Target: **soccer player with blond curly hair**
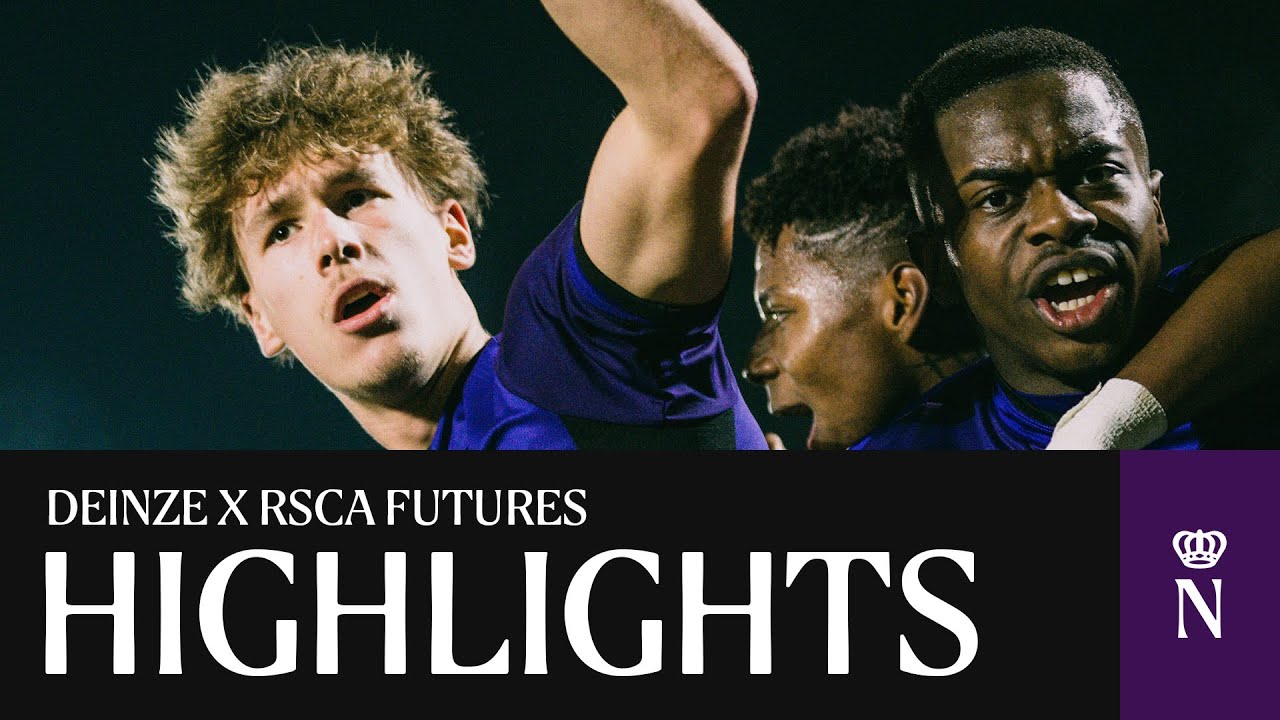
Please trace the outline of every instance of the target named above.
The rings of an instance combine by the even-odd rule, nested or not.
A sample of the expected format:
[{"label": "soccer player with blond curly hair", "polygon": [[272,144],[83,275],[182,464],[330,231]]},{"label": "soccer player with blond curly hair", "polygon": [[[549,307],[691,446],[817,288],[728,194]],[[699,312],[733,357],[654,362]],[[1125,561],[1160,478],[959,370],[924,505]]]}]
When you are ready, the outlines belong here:
[{"label": "soccer player with blond curly hair", "polygon": [[451,126],[450,113],[428,87],[426,71],[411,57],[325,47],[283,49],[240,71],[213,71],[184,106],[185,122],[162,132],[155,164],[155,198],[171,212],[170,238],[184,252],[183,297],[196,310],[224,309],[251,329],[264,356],[296,359],[335,395],[371,437],[384,447],[418,449],[765,448],[764,437],[742,401],[716,327],[730,267],[735,188],[757,92],[745,57],[729,35],[693,0],[629,0],[603,5],[583,0],[544,0],[545,9],[570,40],[612,80],[627,102],[604,135],[580,201],[525,261],[511,288],[501,333],[489,335],[457,275],[477,262],[475,238],[486,200],[483,173],[471,150]]}]

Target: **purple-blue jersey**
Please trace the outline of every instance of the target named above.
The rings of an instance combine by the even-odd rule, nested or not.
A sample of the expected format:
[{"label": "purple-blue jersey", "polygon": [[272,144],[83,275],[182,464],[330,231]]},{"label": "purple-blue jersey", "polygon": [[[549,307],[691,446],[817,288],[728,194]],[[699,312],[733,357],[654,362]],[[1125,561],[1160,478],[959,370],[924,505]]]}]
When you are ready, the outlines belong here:
[{"label": "purple-blue jersey", "polygon": [[767,449],[763,434],[743,400],[717,330],[721,298],[696,306],[669,306],[635,297],[604,275],[587,256],[579,235],[580,202],[531,254],[517,274],[508,297],[503,329],[486,344],[454,388],[430,448],[435,449]]},{"label": "purple-blue jersey", "polygon": [[[853,450],[900,449],[1015,450],[1045,448],[1059,418],[1085,397],[1083,393],[1043,396],[1020,393],[1001,380],[989,358],[954,375],[935,386],[892,423],[877,430],[854,445]],[[1280,390],[1274,378],[1248,390],[1237,402],[1228,403],[1172,430],[1150,445],[1148,449],[1176,449],[1277,447],[1280,442]],[[1197,286],[1247,237],[1170,271],[1161,284],[1158,295],[1152,299],[1151,316],[1161,325]]]},{"label": "purple-blue jersey", "polygon": [[[869,435],[851,448],[855,450],[880,449],[1032,450],[1044,448],[1050,440],[1057,420],[1084,397],[1083,393],[1042,396],[1020,393],[1000,380],[990,360],[986,359],[949,377],[923,396],[918,404],[894,423]],[[1165,435],[1150,447],[1154,449],[1198,449],[1200,444],[1189,422]]]}]

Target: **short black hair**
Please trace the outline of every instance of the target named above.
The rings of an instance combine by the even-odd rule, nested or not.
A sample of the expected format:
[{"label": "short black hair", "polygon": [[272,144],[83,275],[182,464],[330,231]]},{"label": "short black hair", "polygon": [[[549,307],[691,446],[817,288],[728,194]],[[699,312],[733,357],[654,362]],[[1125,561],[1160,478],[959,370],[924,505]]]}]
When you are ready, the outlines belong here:
[{"label": "short black hair", "polygon": [[[921,241],[921,235],[910,195],[900,113],[895,109],[849,104],[840,111],[834,121],[809,127],[789,139],[776,151],[768,171],[749,182],[740,216],[744,229],[758,246],[775,249],[781,228],[790,224],[798,235],[794,248],[827,265],[837,276],[858,282],[874,273],[885,273],[893,263],[911,259],[911,246]],[[970,352],[980,346],[980,340],[964,306],[941,306],[931,295],[921,323],[910,344],[928,353]]]},{"label": "short black hair", "polygon": [[915,222],[909,194],[899,112],[893,109],[847,104],[833,121],[810,126],[787,140],[773,155],[770,168],[748,184],[740,217],[744,229],[756,244],[773,249],[784,226],[791,225],[801,237],[795,247],[829,264],[842,273],[866,266],[865,261],[875,258],[907,258],[906,239]]},{"label": "short black hair", "polygon": [[1126,118],[1139,131],[1141,159],[1146,160],[1146,144],[1140,117],[1132,96],[1117,75],[1111,62],[1097,50],[1080,40],[1056,31],[1042,28],[1017,28],[987,33],[959,44],[946,51],[927,69],[916,78],[904,98],[902,111],[910,188],[919,220],[929,232],[945,228],[942,208],[929,184],[946,175],[934,124],[937,117],[963,98],[977,90],[1023,74],[1040,71],[1075,71],[1095,76],[1102,81]]}]

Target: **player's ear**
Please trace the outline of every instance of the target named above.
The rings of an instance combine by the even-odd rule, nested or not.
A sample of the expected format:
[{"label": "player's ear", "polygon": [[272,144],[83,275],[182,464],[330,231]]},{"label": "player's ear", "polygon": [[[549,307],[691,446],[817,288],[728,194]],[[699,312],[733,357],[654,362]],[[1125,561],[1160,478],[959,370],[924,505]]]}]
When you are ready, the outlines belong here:
[{"label": "player's ear", "polygon": [[1150,173],[1149,180],[1150,191],[1152,195],[1156,216],[1157,230],[1161,246],[1163,247],[1169,245],[1169,235],[1163,212],[1161,201],[1161,186],[1163,175],[1161,171],[1153,169]]},{"label": "player's ear", "polygon": [[440,206],[440,220],[450,242],[447,251],[450,267],[455,270],[465,270],[473,266],[476,260],[476,249],[473,235],[465,211],[460,203],[454,199],[447,199]]},{"label": "player's ear", "polygon": [[924,274],[914,263],[907,261],[900,261],[892,267],[884,277],[889,291],[889,302],[882,303],[882,319],[887,329],[898,336],[905,343],[909,341],[919,326],[928,300],[929,286]]},{"label": "player's ear", "polygon": [[241,307],[255,336],[261,352],[264,357],[272,358],[278,355],[286,349],[286,344],[273,330],[271,323],[253,297],[252,289],[243,295],[241,299]]}]

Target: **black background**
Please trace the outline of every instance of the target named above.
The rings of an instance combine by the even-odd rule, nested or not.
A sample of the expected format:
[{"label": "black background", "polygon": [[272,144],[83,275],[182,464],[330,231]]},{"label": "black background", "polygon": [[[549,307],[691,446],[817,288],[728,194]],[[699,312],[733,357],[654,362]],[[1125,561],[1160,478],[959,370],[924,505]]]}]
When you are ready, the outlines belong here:
[{"label": "black background", "polygon": [[[20,554],[34,572],[28,581],[9,584],[9,595],[30,604],[30,621],[15,628],[31,645],[8,648],[26,670],[14,685],[67,708],[88,708],[107,696],[134,692],[152,708],[242,709],[255,716],[270,707],[333,711],[344,706],[381,714],[395,707],[463,701],[475,712],[556,708],[570,716],[624,713],[634,708],[677,712],[684,699],[722,711],[762,712],[765,702],[785,703],[798,714],[878,708],[906,718],[941,710],[1002,717],[1037,716],[1046,712],[1112,717],[1119,704],[1117,454],[1065,454],[1050,468],[1033,454],[791,454],[592,455],[594,467],[625,466],[630,470],[609,483],[581,473],[582,464],[556,453],[423,456],[377,452],[324,454],[40,453],[11,457],[17,466],[83,480],[11,492],[10,512],[29,522]],[[382,524],[383,497],[388,488],[411,488],[423,476],[443,477],[438,488],[585,488],[587,519],[580,527]],[[136,553],[136,671],[131,677],[111,674],[111,621],[103,616],[71,616],[67,676],[45,676],[39,623],[44,552],[68,552],[69,603],[110,603],[111,552]],[[165,486],[207,489],[209,527],[48,527],[46,490],[114,487],[88,479],[116,471],[132,472],[134,489]],[[338,551],[340,603],[382,603],[383,551],[407,553],[408,667],[405,676],[383,675],[381,618],[348,616],[339,621],[339,675],[315,675],[315,552]],[[680,660],[681,552],[704,552],[707,603],[745,603],[748,596],[748,553],[773,553],[772,674],[749,675],[746,617],[709,617],[705,623],[704,675],[683,675]],[[242,662],[265,667],[274,657],[274,620],[298,620],[298,670],[280,678],[242,678],[215,665],[200,640],[197,597],[210,569],[228,555],[252,547],[294,553],[294,584],[263,560],[249,561],[232,576],[224,606],[229,639]],[[215,488],[250,487],[247,511],[262,487],[367,489],[377,522],[375,527],[267,527],[214,526],[221,509]],[[638,661],[640,620],[663,620],[663,670],[638,678],[605,678],[579,662],[566,640],[563,622],[563,596],[573,572],[595,553],[626,548],[659,554],[659,583],[629,560],[607,564],[596,580],[590,609],[592,632],[604,658],[621,667]],[[973,583],[949,560],[929,560],[920,570],[923,587],[973,619],[980,641],[971,666],[950,678],[915,677],[898,671],[898,636],[905,633],[922,662],[939,668],[955,662],[958,644],[952,634],[913,611],[902,596],[901,568],[917,553],[939,547],[975,553]],[[850,675],[826,674],[826,578],[814,564],[785,587],[787,551],[889,551],[892,585],[886,588],[866,562],[855,562],[850,573]],[[454,552],[455,658],[464,665],[484,662],[509,638],[511,675],[467,677],[432,675],[429,662],[430,552]],[[158,676],[158,557],[160,551],[183,551],[183,676]],[[525,551],[548,551],[548,675],[523,677],[523,558]],[[332,481],[292,484],[242,471],[249,465],[314,477],[323,466]],[[244,482],[215,485],[184,480],[196,464],[216,477],[242,477]],[[733,483],[708,480],[715,471],[737,479]],[[504,482],[476,480],[477,471]]]},{"label": "black background", "polygon": [[[177,254],[162,240],[162,214],[149,200],[149,159],[158,128],[177,121],[176,102],[209,63],[231,68],[260,57],[267,43],[319,41],[414,51],[434,69],[437,92],[451,105],[488,172],[495,201],[479,239],[479,263],[463,276],[487,328],[497,330],[509,282],[523,258],[580,196],[596,145],[621,101],[609,82],[562,36],[537,3],[496,0],[465,2],[284,3],[255,1],[218,3],[32,3],[10,10],[0,26],[6,111],[2,114],[7,203],[0,219],[5,264],[0,281],[9,318],[0,331],[0,447],[109,449],[372,448],[373,444],[330,394],[299,368],[283,370],[260,358],[249,334],[220,316],[192,317],[176,301]],[[1170,4],[1075,2],[848,3],[715,0],[706,4],[751,57],[761,97],[742,175],[743,182],[763,171],[778,144],[807,125],[832,118],[842,102],[892,104],[910,79],[946,46],[984,30],[1018,24],[1047,25],[1075,34],[1113,58],[1144,115],[1155,166],[1165,170],[1164,204],[1173,239],[1165,264],[1179,262],[1223,239],[1279,225],[1280,91],[1274,29],[1254,3]],[[752,249],[740,233],[722,330],[731,360],[739,367],[758,325],[751,301]],[[747,401],[768,429],[779,429],[791,447],[802,447],[806,422],[765,418],[763,391],[746,386]]]}]

